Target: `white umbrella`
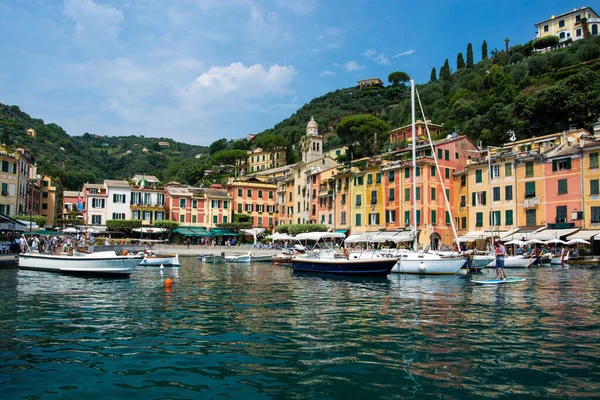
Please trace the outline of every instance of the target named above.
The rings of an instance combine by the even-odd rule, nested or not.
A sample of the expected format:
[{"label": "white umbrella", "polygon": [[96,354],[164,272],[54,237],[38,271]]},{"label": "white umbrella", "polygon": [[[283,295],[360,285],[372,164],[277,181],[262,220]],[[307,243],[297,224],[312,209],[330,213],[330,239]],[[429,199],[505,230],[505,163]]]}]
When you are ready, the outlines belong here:
[{"label": "white umbrella", "polygon": [[514,239],[516,240],[512,240],[505,243],[505,245],[517,245],[521,246],[525,245],[525,242],[520,240]]},{"label": "white umbrella", "polygon": [[65,229],[64,228],[63,233],[76,233],[79,231],[76,228],[70,227]]},{"label": "white umbrella", "polygon": [[577,238],[575,239],[573,239],[566,242],[567,245],[581,244],[585,244],[589,245],[590,243],[590,242],[583,239]]},{"label": "white umbrella", "polygon": [[554,239],[548,240],[544,243],[549,244],[564,244],[568,243],[564,241],[556,238]]},{"label": "white umbrella", "polygon": [[546,244],[542,241],[537,239],[531,239],[527,241],[523,244]]}]

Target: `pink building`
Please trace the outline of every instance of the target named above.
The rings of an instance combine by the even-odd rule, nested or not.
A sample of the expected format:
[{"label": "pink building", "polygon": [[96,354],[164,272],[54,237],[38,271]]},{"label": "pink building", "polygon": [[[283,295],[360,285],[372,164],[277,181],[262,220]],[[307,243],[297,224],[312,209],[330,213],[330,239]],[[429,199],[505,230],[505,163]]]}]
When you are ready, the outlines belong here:
[{"label": "pink building", "polygon": [[546,159],[544,165],[545,187],[545,214],[546,222],[551,228],[554,223],[557,228],[582,227],[582,220],[577,218],[573,219],[572,216],[582,211],[582,196],[581,155],[577,146],[571,146],[555,153]]}]

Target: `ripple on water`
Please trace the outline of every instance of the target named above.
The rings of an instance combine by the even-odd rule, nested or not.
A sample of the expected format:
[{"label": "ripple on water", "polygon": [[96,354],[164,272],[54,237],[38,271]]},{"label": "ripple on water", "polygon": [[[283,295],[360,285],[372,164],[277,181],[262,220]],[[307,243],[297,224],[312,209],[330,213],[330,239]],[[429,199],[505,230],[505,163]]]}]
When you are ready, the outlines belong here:
[{"label": "ripple on water", "polygon": [[[463,277],[417,277],[394,275],[385,278],[363,279],[294,274],[287,268],[268,265],[203,265],[188,257],[179,269],[138,268],[129,280],[68,277],[29,271],[0,270],[0,297],[5,305],[0,312],[0,387],[6,396],[48,398],[61,396],[86,397],[168,398],[172,397],[317,398],[363,397],[374,398],[471,398],[513,396],[553,398],[596,396],[600,391],[600,311],[596,301],[600,271],[538,269],[511,272],[528,278],[523,284],[495,287],[475,286]],[[175,279],[171,289],[164,286],[166,276]]]}]

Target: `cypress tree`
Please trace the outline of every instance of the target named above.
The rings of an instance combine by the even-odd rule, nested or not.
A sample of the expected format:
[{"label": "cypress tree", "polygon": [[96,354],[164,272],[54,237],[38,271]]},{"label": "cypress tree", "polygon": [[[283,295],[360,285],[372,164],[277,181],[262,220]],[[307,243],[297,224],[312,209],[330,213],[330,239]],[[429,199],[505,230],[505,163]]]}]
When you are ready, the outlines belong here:
[{"label": "cypress tree", "polygon": [[465,67],[465,63],[464,58],[462,52],[460,53],[458,53],[457,60],[457,70],[461,69]]},{"label": "cypress tree", "polygon": [[440,79],[443,80],[449,80],[451,76],[451,73],[449,65],[448,59],[446,59],[444,64],[440,70]]},{"label": "cypress tree", "polygon": [[470,42],[467,47],[467,59],[466,64],[467,68],[473,68],[474,64],[473,53],[472,45]]},{"label": "cypress tree", "polygon": [[437,75],[435,66],[434,68],[433,66],[430,77],[430,82],[435,82],[437,79]]},{"label": "cypress tree", "polygon": [[487,60],[488,58],[488,49],[487,42],[484,40],[482,44],[482,60]]}]

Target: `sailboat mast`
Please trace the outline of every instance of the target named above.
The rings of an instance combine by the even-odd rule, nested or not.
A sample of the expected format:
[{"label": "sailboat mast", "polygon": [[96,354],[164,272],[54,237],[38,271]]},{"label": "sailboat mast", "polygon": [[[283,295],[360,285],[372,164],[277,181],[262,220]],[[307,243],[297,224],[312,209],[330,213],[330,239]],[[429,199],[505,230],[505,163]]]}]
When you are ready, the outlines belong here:
[{"label": "sailboat mast", "polygon": [[415,107],[415,85],[414,80],[410,80],[411,90],[411,112],[412,118],[411,122],[412,126],[412,167],[413,171],[412,181],[413,185],[412,190],[414,231],[413,248],[416,251],[418,247],[417,232],[417,199],[416,192],[417,188],[416,181],[416,130]]}]

